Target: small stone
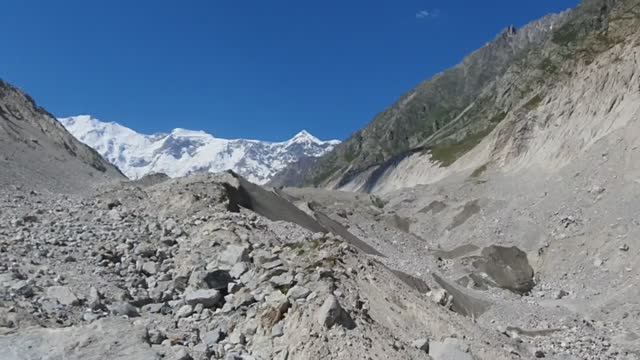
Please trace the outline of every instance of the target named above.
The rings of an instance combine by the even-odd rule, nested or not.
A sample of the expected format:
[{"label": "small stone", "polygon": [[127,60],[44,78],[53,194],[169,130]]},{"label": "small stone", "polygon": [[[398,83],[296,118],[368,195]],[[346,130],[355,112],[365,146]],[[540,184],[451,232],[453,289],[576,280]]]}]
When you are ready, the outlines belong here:
[{"label": "small stone", "polygon": [[134,253],[136,255],[148,258],[154,256],[156,252],[156,249],[151,244],[145,243],[141,243],[135,248]]},{"label": "small stone", "polygon": [[282,261],[283,260],[278,259],[273,261],[267,262],[262,264],[261,267],[267,270],[275,269],[276,268],[281,267],[284,265]]},{"label": "small stone", "polygon": [[187,305],[183,305],[176,313],[176,317],[181,318],[187,317],[193,314],[194,310],[193,306],[188,304]]},{"label": "small stone", "polygon": [[230,335],[229,338],[229,342],[233,344],[244,344],[246,343],[246,339],[244,334],[238,329],[240,328],[236,328]]},{"label": "small stone", "polygon": [[91,287],[89,291],[89,295],[87,299],[87,304],[90,309],[95,310],[100,309],[102,306],[101,299],[101,295],[99,291],[94,287]]},{"label": "small stone", "polygon": [[569,295],[569,293],[564,290],[559,290],[555,292],[554,293],[554,299],[559,300]]},{"label": "small stone", "polygon": [[47,297],[55,300],[60,304],[69,306],[78,305],[80,301],[74,293],[68,287],[64,286],[52,286],[47,289]]},{"label": "small stone", "polygon": [[95,314],[91,312],[85,312],[83,315],[83,320],[87,322],[91,322],[96,320],[100,318],[100,316],[99,314]]},{"label": "small stone", "polygon": [[165,306],[165,304],[161,303],[152,303],[150,304],[145,305],[142,307],[142,311],[150,313],[160,313]]},{"label": "small stone", "polygon": [[165,336],[160,330],[156,329],[149,329],[147,333],[149,342],[152,344],[161,344],[166,338]]},{"label": "small stone", "polygon": [[227,289],[228,283],[232,282],[232,278],[227,270],[216,270],[205,274],[204,281],[210,289],[220,290]]},{"label": "small stone", "polygon": [[593,264],[595,267],[599,267],[602,266],[603,262],[603,260],[599,258],[595,258],[597,259],[594,259]]},{"label": "small stone", "polygon": [[270,279],[270,282],[279,287],[288,286],[290,286],[293,282],[294,278],[292,277],[294,276],[289,273],[285,273],[275,276]]},{"label": "small stone", "polygon": [[145,274],[148,275],[156,275],[159,270],[159,265],[155,262],[146,262],[144,263],[143,263],[141,271]]},{"label": "small stone", "polygon": [[421,350],[428,353],[429,351],[429,343],[428,339],[422,338],[420,339],[415,340],[410,344],[415,348]]},{"label": "small stone", "polygon": [[541,350],[536,350],[535,353],[535,357],[538,358],[544,358],[546,357],[545,353]]},{"label": "small stone", "polygon": [[316,314],[316,319],[319,324],[327,328],[330,328],[337,324],[342,325],[347,328],[352,328],[356,326],[353,321],[340,305],[336,297],[330,294],[326,299]]},{"label": "small stone", "polygon": [[276,324],[275,324],[271,330],[271,336],[274,337],[280,337],[284,335],[284,321],[281,321]]},{"label": "small stone", "polygon": [[238,279],[248,270],[248,266],[247,263],[243,262],[238,262],[230,269],[229,274],[232,278]]},{"label": "small stone", "polygon": [[118,302],[108,307],[110,311],[113,315],[120,316],[136,317],[140,315],[139,314],[136,308],[132,305],[126,302]]},{"label": "small stone", "polygon": [[192,360],[192,358],[188,352],[184,347],[180,347],[179,349],[176,349],[172,357],[171,356],[171,360]]},{"label": "small stone", "polygon": [[232,302],[234,308],[239,308],[243,306],[247,306],[252,304],[256,301],[254,297],[251,293],[249,289],[245,288],[243,288],[234,294],[233,293],[233,298]]},{"label": "small stone", "polygon": [[240,262],[245,262],[249,260],[249,251],[248,247],[244,246],[232,245],[228,245],[226,249],[220,254],[220,262],[232,266]]},{"label": "small stone", "polygon": [[450,296],[446,290],[441,288],[437,288],[439,289],[435,289],[431,290],[429,295],[432,300],[436,303],[442,306],[447,306],[447,305],[450,301]]},{"label": "small stone", "polygon": [[625,252],[629,251],[630,247],[626,244],[624,244],[619,247],[619,249],[624,252]]},{"label": "small stone", "polygon": [[294,300],[303,299],[307,297],[310,293],[310,290],[304,287],[299,285],[295,285],[288,290],[287,295],[286,293],[287,298]]},{"label": "small stone", "polygon": [[219,303],[222,298],[222,294],[218,290],[212,289],[207,290],[205,289],[196,290],[188,291],[185,296],[185,302],[190,305],[194,306],[198,304],[202,304],[205,308],[214,307]]},{"label": "small stone", "polygon": [[224,336],[220,329],[216,329],[211,331],[204,333],[201,337],[202,342],[206,344],[208,347],[212,347],[217,344],[224,338]]}]

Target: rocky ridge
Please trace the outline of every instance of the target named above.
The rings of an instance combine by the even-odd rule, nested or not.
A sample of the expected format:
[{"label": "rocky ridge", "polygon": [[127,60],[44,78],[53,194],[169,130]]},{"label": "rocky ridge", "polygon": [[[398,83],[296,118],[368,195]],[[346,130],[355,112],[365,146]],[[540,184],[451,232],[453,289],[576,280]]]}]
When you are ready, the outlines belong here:
[{"label": "rocky ridge", "polygon": [[0,168],[0,187],[4,189],[14,185],[26,184],[37,187],[41,190],[63,192],[83,190],[104,182],[117,181],[125,178],[117,169],[106,161],[94,150],[78,141],[61,126],[52,115],[37,105],[33,99],[20,90],[0,79]]}]

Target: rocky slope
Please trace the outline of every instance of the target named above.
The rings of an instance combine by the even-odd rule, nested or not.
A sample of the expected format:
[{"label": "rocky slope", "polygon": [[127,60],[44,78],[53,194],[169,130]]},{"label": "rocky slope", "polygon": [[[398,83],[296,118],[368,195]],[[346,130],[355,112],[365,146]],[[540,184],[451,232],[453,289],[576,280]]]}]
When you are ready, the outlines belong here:
[{"label": "rocky slope", "polygon": [[303,130],[288,141],[275,143],[262,141],[241,139],[233,140],[221,139],[200,131],[193,131],[182,129],[175,129],[169,134],[144,135],[116,123],[105,123],[88,116],[77,116],[58,120],[77,138],[93,148],[124,172],[130,179],[136,179],[151,173],[164,173],[172,177],[179,177],[195,173],[234,170],[251,181],[260,184],[267,182],[278,172],[290,164],[304,158],[318,157],[333,149],[340,141],[322,141]]},{"label": "rocky slope", "polygon": [[[550,15],[519,29],[509,27],[493,41],[465,58],[458,66],[437,75],[433,79],[426,81],[404,96],[394,105],[380,114],[367,126],[321,159],[302,183],[317,185],[341,185],[362,172],[375,166],[379,166],[412,149],[433,143],[424,140],[443,135],[459,122],[473,122],[471,129],[474,134],[486,132],[504,117],[505,109],[495,105],[495,98],[505,95],[506,90],[493,87],[495,79],[503,76],[509,67],[516,63],[532,49],[539,47],[550,38],[554,30],[563,25],[570,17],[570,11],[560,14]],[[289,180],[290,185],[300,184]],[[523,96],[519,93],[514,96]]]},{"label": "rocky slope", "polygon": [[32,359],[45,357],[73,359],[335,359],[369,358],[374,359],[471,359],[475,356],[488,359],[513,359],[517,353],[527,354],[530,350],[496,332],[485,333],[464,316],[458,315],[435,303],[426,293],[430,289],[423,281],[385,266],[383,253],[368,254],[367,247],[351,238],[328,233],[318,215],[306,215],[284,198],[228,174],[168,180],[147,187],[138,182],[115,185],[83,198],[43,195],[18,190],[0,195],[0,249],[0,341],[5,359]]},{"label": "rocky slope", "polygon": [[30,97],[8,83],[0,80],[0,169],[0,188],[27,185],[27,187],[50,191],[74,192],[89,188],[101,183],[125,178],[122,174],[92,149],[78,141],[61,126],[52,115],[38,106]]},{"label": "rocky slope", "polygon": [[[405,152],[380,165],[371,167],[357,174],[334,181],[328,185],[348,190],[383,192],[416,185],[433,183],[459,172],[481,173],[489,167],[505,172],[520,171],[533,168],[553,172],[573,161],[590,147],[616,130],[625,127],[631,132],[636,132],[632,120],[638,115],[638,91],[637,59],[640,17],[637,11],[637,1],[617,1],[604,7],[604,2],[587,2],[572,12],[565,25],[557,29],[541,49],[533,50],[517,64],[510,66],[502,77],[495,80],[485,94],[497,106],[505,109],[501,121],[488,131],[474,134],[473,129],[483,120],[474,117],[462,118],[444,128],[446,132],[432,136],[425,145]],[[501,97],[496,98],[494,89],[506,89]],[[472,113],[477,105],[467,110]]]}]

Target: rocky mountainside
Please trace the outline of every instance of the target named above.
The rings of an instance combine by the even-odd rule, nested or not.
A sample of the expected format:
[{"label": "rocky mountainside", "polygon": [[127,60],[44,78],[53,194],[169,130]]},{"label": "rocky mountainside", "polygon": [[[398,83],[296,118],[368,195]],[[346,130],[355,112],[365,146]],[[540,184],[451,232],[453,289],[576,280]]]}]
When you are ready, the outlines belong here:
[{"label": "rocky mountainside", "polygon": [[123,175],[113,166],[106,161],[94,150],[78,141],[61,126],[52,115],[37,105],[31,97],[0,79],[0,169],[0,188],[4,189],[10,186],[20,186],[24,185],[41,190],[75,192],[107,181],[124,179]]},{"label": "rocky mountainside", "polygon": [[546,170],[556,170],[572,161],[598,141],[629,122],[638,111],[637,94],[637,45],[639,17],[637,13],[637,1],[587,1],[567,15],[564,25],[555,28],[541,47],[530,49],[485,88],[480,96],[455,120],[425,140],[420,146],[402,152],[386,161],[355,173],[340,172],[324,185],[349,190],[382,192],[422,184],[434,183],[454,173],[468,171],[482,173],[488,166],[503,171],[523,170],[527,168],[542,167]]},{"label": "rocky mountainside", "polygon": [[217,138],[204,132],[176,129],[169,134],[144,135],[116,123],[104,123],[87,115],[58,119],[76,138],[95,149],[132,179],[136,179],[151,173],[164,173],[172,177],[178,177],[196,173],[233,170],[258,184],[266,183],[278,172],[290,164],[304,158],[318,157],[333,149],[340,141],[322,141],[303,130],[288,141],[275,143],[262,141],[241,139],[231,140]]},{"label": "rocky mountainside", "polygon": [[[439,75],[421,85],[379,116],[368,126],[319,160],[301,183],[332,187],[370,191],[376,188],[377,178],[408,156],[429,155],[421,157],[421,163],[433,163],[439,166],[427,166],[429,172],[441,173],[437,168],[447,168],[487,137],[499,124],[521,122],[547,100],[547,93],[561,85],[602,54],[631,38],[636,21],[634,1],[589,0],[582,3],[578,8],[561,14],[548,16],[521,29],[509,28],[494,41],[471,55],[458,66]],[[297,185],[301,182],[292,181],[284,184]]]},{"label": "rocky mountainside", "polygon": [[495,79],[503,75],[510,66],[520,60],[529,50],[540,46],[550,37],[554,30],[562,26],[570,16],[570,12],[547,16],[520,29],[508,27],[496,39],[467,57],[459,65],[436,76],[432,79],[424,82],[404,96],[394,105],[380,114],[367,126],[320,160],[304,183],[318,185],[333,183],[341,184],[361,172],[381,164],[417,147],[425,145],[425,140],[443,133],[462,118],[484,119],[473,125],[473,133],[482,133],[487,131],[504,117],[504,110],[494,106],[495,96],[504,96],[506,89],[492,89]]}]

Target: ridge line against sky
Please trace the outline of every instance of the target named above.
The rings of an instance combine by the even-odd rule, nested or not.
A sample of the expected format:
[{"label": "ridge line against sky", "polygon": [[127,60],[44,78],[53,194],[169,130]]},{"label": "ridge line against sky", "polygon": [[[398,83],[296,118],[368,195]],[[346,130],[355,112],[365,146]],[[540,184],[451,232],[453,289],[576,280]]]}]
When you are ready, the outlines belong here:
[{"label": "ridge line against sky", "polygon": [[333,0],[317,3],[304,3],[288,0],[242,2],[194,0],[187,7],[168,0],[113,1],[105,2],[31,0],[5,4],[0,20],[0,37],[4,51],[0,61],[0,77],[25,90],[41,105],[58,117],[90,114],[103,121],[117,122],[142,133],[167,132],[174,128],[202,130],[223,138],[251,138],[278,142],[303,129],[322,139],[344,139],[370,122],[373,118],[422,81],[459,63],[467,55],[490,41],[509,25],[522,26],[543,16],[577,6],[579,0],[541,0],[534,3],[516,3],[504,0],[481,2],[466,0],[433,1],[407,0],[397,2],[353,0],[347,3]]}]

